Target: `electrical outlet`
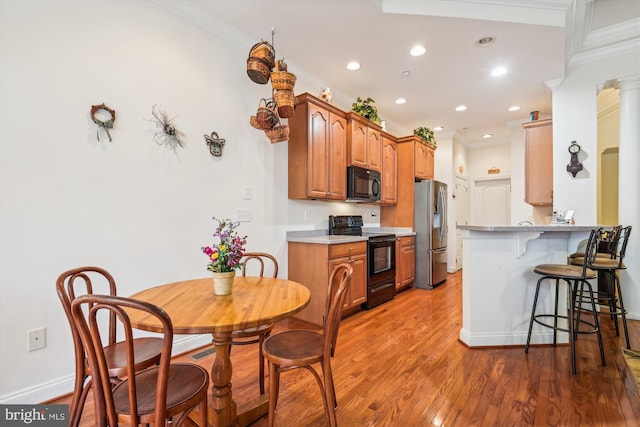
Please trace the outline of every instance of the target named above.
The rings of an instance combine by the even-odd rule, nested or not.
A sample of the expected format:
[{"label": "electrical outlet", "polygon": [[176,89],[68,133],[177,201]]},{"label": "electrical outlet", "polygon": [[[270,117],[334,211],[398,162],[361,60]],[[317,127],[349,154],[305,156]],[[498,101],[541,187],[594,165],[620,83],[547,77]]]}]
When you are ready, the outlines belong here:
[{"label": "electrical outlet", "polygon": [[307,210],[304,210],[303,215],[304,220],[307,221],[309,220],[309,214]]},{"label": "electrical outlet", "polygon": [[32,329],[27,331],[28,337],[28,345],[27,350],[32,351],[44,348],[46,345],[46,328],[42,327],[43,328]]},{"label": "electrical outlet", "polygon": [[242,222],[251,222],[252,220],[252,211],[249,209],[237,209],[236,213],[237,215],[237,221]]}]

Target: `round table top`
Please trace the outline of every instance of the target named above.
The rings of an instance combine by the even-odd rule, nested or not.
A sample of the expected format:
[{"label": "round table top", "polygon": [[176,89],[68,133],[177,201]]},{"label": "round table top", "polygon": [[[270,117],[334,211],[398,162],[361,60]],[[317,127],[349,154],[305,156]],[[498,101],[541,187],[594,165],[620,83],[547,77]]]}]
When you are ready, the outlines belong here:
[{"label": "round table top", "polygon": [[[247,276],[235,276],[232,294],[227,296],[218,296],[214,294],[214,286],[211,278],[194,279],[161,285],[133,294],[131,298],[150,302],[164,309],[171,318],[174,334],[197,334],[219,332],[228,332],[244,329],[278,321],[300,311],[307,306],[310,300],[310,292],[307,287],[297,282],[284,279]],[[131,323],[136,328],[154,332],[162,332],[162,327],[154,317],[138,312],[129,312]]]}]

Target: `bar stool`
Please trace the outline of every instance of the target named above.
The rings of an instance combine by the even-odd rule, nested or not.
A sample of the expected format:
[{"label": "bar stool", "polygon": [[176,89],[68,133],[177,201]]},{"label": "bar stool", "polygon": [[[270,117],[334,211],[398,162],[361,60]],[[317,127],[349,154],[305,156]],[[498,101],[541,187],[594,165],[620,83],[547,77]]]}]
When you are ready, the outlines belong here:
[{"label": "bar stool", "polygon": [[[534,321],[542,326],[553,329],[553,343],[555,347],[557,340],[557,331],[568,332],[572,363],[572,373],[576,375],[576,359],[575,344],[578,334],[590,334],[594,333],[597,335],[602,365],[606,365],[593,290],[588,280],[597,278],[597,274],[590,267],[595,258],[599,239],[603,230],[599,228],[591,231],[586,247],[582,265],[546,264],[537,265],[534,269],[534,273],[542,275],[537,282],[525,349],[525,353],[528,353]],[[540,288],[546,280],[555,280],[554,314],[536,313]],[[561,280],[567,283],[569,297],[568,302],[568,315],[558,314],[558,306],[559,286]],[[593,314],[593,324],[580,318],[579,314],[582,310],[582,303],[585,296]],[[568,329],[558,325],[558,319],[567,319]],[[576,298],[579,308],[577,317],[575,312]],[[580,330],[580,325],[585,325],[589,328]],[[553,324],[547,323],[549,319],[553,319]]]},{"label": "bar stool", "polygon": [[[598,274],[598,290],[594,292],[601,308],[605,306],[608,307],[608,313],[615,324],[616,335],[619,336],[619,331],[618,316],[622,317],[623,328],[627,350],[631,348],[627,327],[626,316],[618,271],[626,268],[623,262],[629,237],[631,230],[631,225],[626,227],[621,227],[619,232],[611,242],[612,250],[611,258],[596,257],[590,268]],[[576,257],[571,259],[570,263],[573,265],[580,265],[584,262],[583,258]]]}]

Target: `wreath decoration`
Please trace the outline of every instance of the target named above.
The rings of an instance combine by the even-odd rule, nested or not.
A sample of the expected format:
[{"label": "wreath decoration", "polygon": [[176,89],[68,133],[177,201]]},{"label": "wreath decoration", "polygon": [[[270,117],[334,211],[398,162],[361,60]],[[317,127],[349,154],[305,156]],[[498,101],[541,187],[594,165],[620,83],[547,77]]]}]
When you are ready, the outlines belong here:
[{"label": "wreath decoration", "polygon": [[[100,140],[100,129],[104,129],[109,139],[109,142],[112,142],[112,138],[108,129],[112,129],[116,118],[116,112],[103,103],[98,105],[92,105],[90,112],[91,117],[93,122],[98,125],[98,130],[97,128],[96,135],[99,142]],[[105,112],[109,113],[110,117],[108,120],[100,120],[95,114],[99,112]]]}]

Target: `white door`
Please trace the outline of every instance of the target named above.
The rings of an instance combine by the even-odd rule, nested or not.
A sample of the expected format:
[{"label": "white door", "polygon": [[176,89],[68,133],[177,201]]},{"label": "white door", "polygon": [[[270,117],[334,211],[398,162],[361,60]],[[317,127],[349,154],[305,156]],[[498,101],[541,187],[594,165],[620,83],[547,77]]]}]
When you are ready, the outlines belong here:
[{"label": "white door", "polygon": [[474,192],[473,219],[474,225],[510,225],[510,178],[505,179],[485,180],[479,180],[475,181]]},{"label": "white door", "polygon": [[[469,213],[470,199],[470,195],[468,179],[460,176],[456,176],[455,190],[453,194],[455,207],[456,225],[468,225],[470,217]],[[461,231],[456,228],[456,247],[455,266],[456,270],[460,270],[462,267],[462,242]]]}]

